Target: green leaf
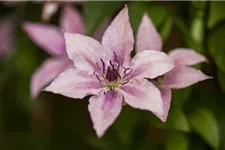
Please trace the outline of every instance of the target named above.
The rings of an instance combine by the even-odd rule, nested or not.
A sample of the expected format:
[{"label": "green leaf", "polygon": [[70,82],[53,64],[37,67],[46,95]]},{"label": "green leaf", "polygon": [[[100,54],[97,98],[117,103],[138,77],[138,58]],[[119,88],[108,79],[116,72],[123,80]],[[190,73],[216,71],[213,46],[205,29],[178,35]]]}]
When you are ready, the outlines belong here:
[{"label": "green leaf", "polygon": [[166,123],[166,128],[180,131],[186,132],[190,131],[190,128],[186,117],[183,111],[179,108],[171,108],[170,112],[169,113],[168,119]]},{"label": "green leaf", "polygon": [[98,25],[102,23],[108,18],[113,16],[122,6],[123,2],[121,1],[114,1],[116,2],[108,1],[89,1],[84,4],[84,13],[86,29],[88,35],[93,34]]},{"label": "green leaf", "polygon": [[204,38],[204,22],[203,17],[195,17],[192,23],[191,30],[191,36],[193,40],[197,43],[201,44],[203,42]]},{"label": "green leaf", "polygon": [[18,33],[18,41],[17,50],[16,48],[17,53],[16,53],[13,66],[15,71],[16,78],[14,78],[15,86],[14,84],[15,91],[14,89],[17,99],[15,99],[19,101],[18,105],[19,104],[20,104],[28,108],[29,108],[32,103],[33,105],[33,103],[30,99],[30,81],[32,74],[34,71],[38,64],[38,58],[37,47],[31,42],[30,41],[27,36],[23,31],[19,30]]},{"label": "green leaf", "polygon": [[167,128],[171,128],[172,129],[181,131],[186,132],[190,131],[190,128],[186,117],[184,113],[181,109],[177,108],[172,108],[170,112],[169,111],[168,121],[166,123]]},{"label": "green leaf", "polygon": [[209,46],[209,51],[215,62],[218,68],[220,68],[224,73],[225,71],[225,58],[224,60],[225,56],[225,42],[223,42],[223,39],[225,39],[225,25],[222,25],[222,26],[218,28],[210,35],[209,39],[209,43],[208,48]]},{"label": "green leaf", "polygon": [[132,135],[134,130],[138,123],[140,118],[139,117],[138,111],[133,108],[132,108],[128,106],[124,106],[122,112],[116,121],[114,125],[114,127],[118,132],[118,134],[122,143],[127,144],[129,144],[130,141],[133,135]]},{"label": "green leaf", "polygon": [[165,7],[157,5],[154,5],[150,3],[145,2],[132,2],[129,6],[129,12],[130,20],[135,36],[137,31],[137,30],[141,22],[142,17],[144,13],[148,13],[148,14],[150,17],[155,26],[158,27],[163,23],[166,18],[168,14],[168,13]]},{"label": "green leaf", "polygon": [[173,100],[172,104],[177,107],[183,107],[184,105],[188,100],[192,91],[192,87],[190,85],[189,87],[181,89],[173,89],[172,92],[172,102]]},{"label": "green leaf", "polygon": [[181,110],[183,109],[172,107],[169,112],[168,118],[166,122],[166,123],[161,122],[157,123],[157,125],[158,127],[163,128],[169,130],[175,130],[185,132],[189,132],[190,130],[189,124],[185,115],[183,111]]},{"label": "green leaf", "polygon": [[168,150],[188,150],[189,145],[189,141],[188,140],[187,135],[183,134],[185,133],[177,132],[168,132],[166,136],[165,143],[165,149]]},{"label": "green leaf", "polygon": [[225,92],[225,73],[222,71],[220,70],[219,69],[217,74],[220,85],[224,92]]},{"label": "green leaf", "polygon": [[225,12],[224,14],[225,8],[225,2],[223,1],[224,2],[220,1],[214,1],[210,2],[209,16],[208,23],[208,27],[211,28],[215,26],[216,24],[225,19]]},{"label": "green leaf", "polygon": [[218,123],[216,119],[210,110],[205,108],[202,108],[195,111],[189,116],[189,120],[194,131],[200,135],[212,148],[217,149],[219,148],[220,141],[220,137]]},{"label": "green leaf", "polygon": [[160,33],[162,37],[163,40],[167,39],[167,38],[169,35],[173,25],[173,20],[172,16],[168,16],[166,19],[166,20],[160,29]]},{"label": "green leaf", "polygon": [[174,23],[179,30],[183,36],[183,38],[185,41],[185,42],[188,46],[189,47],[195,49],[196,49],[197,45],[193,40],[190,35],[189,29],[182,19],[180,17],[176,16],[174,18]]},{"label": "green leaf", "polygon": [[98,138],[95,136],[89,136],[86,141],[89,145],[95,148],[107,150],[114,150],[115,146],[114,148],[110,142],[106,140],[102,140]]}]

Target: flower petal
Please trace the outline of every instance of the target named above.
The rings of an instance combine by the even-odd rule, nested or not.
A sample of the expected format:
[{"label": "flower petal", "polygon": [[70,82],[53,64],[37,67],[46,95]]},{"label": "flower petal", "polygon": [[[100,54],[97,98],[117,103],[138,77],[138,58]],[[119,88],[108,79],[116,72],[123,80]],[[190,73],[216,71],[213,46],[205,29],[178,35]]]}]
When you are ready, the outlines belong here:
[{"label": "flower petal", "polygon": [[50,91],[54,93],[63,95],[68,97],[75,98],[82,98],[88,95],[90,95],[97,94],[103,87],[102,83],[98,81],[96,77],[92,74],[90,76],[87,72],[78,70],[77,68],[72,68],[74,69],[69,69],[62,73],[44,90],[49,91]]},{"label": "flower petal", "polygon": [[123,98],[121,94],[115,91],[108,90],[105,94],[102,90],[98,95],[96,95],[90,98],[89,102],[88,109],[90,113],[94,128],[98,137],[102,137],[105,132],[114,122],[120,113],[122,108],[122,102]]},{"label": "flower petal", "polygon": [[166,122],[168,115],[170,107],[171,99],[171,89],[169,88],[159,88],[161,95],[161,96],[163,100],[163,111],[162,115],[160,115],[156,113],[153,113],[159,118],[160,118],[161,121]]},{"label": "flower petal", "polygon": [[43,24],[33,23],[28,23],[28,22],[23,25],[23,28],[34,42],[40,47],[47,51],[49,54],[54,55],[61,56],[59,55],[64,55],[66,54],[65,47],[64,39],[62,31],[57,27],[52,25]]},{"label": "flower petal", "polygon": [[63,8],[62,13],[62,14],[60,18],[60,24],[63,29],[67,32],[83,34],[85,33],[83,19],[78,11],[72,7],[68,5],[67,5]]},{"label": "flower petal", "polygon": [[40,93],[42,89],[46,86],[63,71],[67,68],[70,64],[71,63],[69,59],[63,59],[65,58],[58,59],[60,58],[55,59],[51,58],[52,59],[47,59],[34,73],[32,77],[31,84],[31,94],[32,98],[36,98]]},{"label": "flower petal", "polygon": [[174,62],[176,66],[193,65],[203,62],[207,61],[207,59],[202,55],[198,53],[191,49],[183,48],[177,48],[168,53],[169,56]]},{"label": "flower petal", "polygon": [[206,75],[199,70],[190,67],[184,66],[182,67],[176,67],[171,71],[166,74],[165,74],[163,83],[165,87],[166,86],[170,88],[184,88],[189,86],[200,81],[201,81],[212,78]]},{"label": "flower petal", "polygon": [[96,32],[94,33],[93,38],[100,42],[102,41],[102,38],[105,31],[109,25],[109,20],[104,21],[106,22],[102,22],[104,23],[99,25],[101,26],[98,27]]},{"label": "flower petal", "polygon": [[92,73],[97,70],[98,70],[96,63],[102,58],[106,56],[106,54],[101,44],[97,41],[92,38],[82,35],[79,34],[65,33],[66,47],[67,52],[70,59],[73,60],[75,66],[81,70],[85,70],[90,72]]},{"label": "flower petal", "polygon": [[136,45],[136,52],[140,52],[140,51],[149,49],[152,50],[156,50],[161,51],[162,49],[162,41],[161,37],[156,28],[152,22],[149,16],[145,13],[142,18],[142,20],[137,32]]},{"label": "flower petal", "polygon": [[56,12],[59,7],[59,3],[55,2],[45,2],[44,7],[43,5],[42,16],[42,20],[47,21],[51,20],[50,19]]},{"label": "flower petal", "polygon": [[120,91],[123,95],[126,103],[135,108],[151,111],[160,115],[161,116],[163,112],[163,100],[162,100],[160,92],[156,86],[147,80],[145,79],[141,79],[143,80],[134,80],[130,82],[129,82],[121,87]]},{"label": "flower petal", "polygon": [[0,60],[3,59],[5,59],[8,55],[12,53],[12,49],[13,50],[15,45],[14,44],[14,31],[13,33],[14,29],[13,22],[12,18],[5,18],[1,20],[0,21],[0,42],[1,40],[0,49]]},{"label": "flower petal", "polygon": [[150,78],[152,79],[157,77],[158,76],[162,75],[167,72],[171,70],[174,66],[172,61],[165,53],[157,51],[151,50],[144,50],[146,51],[142,51],[136,54],[133,59],[132,59],[129,67],[133,69],[129,76],[128,75],[128,79],[135,78],[140,78],[138,79],[146,78]]},{"label": "flower petal", "polygon": [[128,12],[128,8],[126,5],[123,10],[117,15],[111,24],[107,29],[103,36],[102,41],[102,43],[105,49],[111,53],[111,57],[114,57],[113,52],[115,52],[119,58],[123,58],[125,63],[129,62],[131,58],[130,56],[130,52],[133,50],[134,40],[133,33],[129,20]]}]

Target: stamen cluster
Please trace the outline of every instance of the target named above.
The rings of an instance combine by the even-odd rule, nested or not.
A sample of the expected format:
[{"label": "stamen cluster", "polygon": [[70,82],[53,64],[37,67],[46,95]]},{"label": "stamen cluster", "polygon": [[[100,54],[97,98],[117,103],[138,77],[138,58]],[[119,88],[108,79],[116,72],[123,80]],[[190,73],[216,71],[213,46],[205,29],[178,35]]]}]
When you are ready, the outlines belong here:
[{"label": "stamen cluster", "polygon": [[122,66],[123,62],[123,58],[122,57],[120,62],[115,52],[114,53],[114,58],[113,62],[112,60],[109,61],[109,65],[105,65],[107,64],[102,60],[104,59],[100,59],[101,65],[99,65],[98,61],[96,64],[98,68],[98,71],[94,71],[94,74],[99,81],[104,83],[106,87],[110,89],[114,89],[120,87],[120,86],[125,84],[129,82],[129,80],[126,80],[126,78],[132,71],[132,69],[130,68],[126,68]]}]

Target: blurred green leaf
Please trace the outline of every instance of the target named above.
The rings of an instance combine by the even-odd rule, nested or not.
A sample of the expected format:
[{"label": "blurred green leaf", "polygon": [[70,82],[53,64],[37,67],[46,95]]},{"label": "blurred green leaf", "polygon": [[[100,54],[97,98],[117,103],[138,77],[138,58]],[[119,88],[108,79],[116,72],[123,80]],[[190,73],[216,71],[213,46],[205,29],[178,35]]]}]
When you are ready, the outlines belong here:
[{"label": "blurred green leaf", "polygon": [[191,30],[191,36],[193,40],[197,43],[201,44],[203,42],[204,38],[204,22],[203,17],[197,16],[199,17],[195,17],[192,23]]},{"label": "blurred green leaf", "polygon": [[211,28],[215,26],[216,24],[225,19],[225,12],[224,14],[225,8],[225,2],[223,1],[211,1],[210,3],[209,16],[208,23],[208,27]]},{"label": "blurred green leaf", "polygon": [[120,138],[124,144],[129,144],[130,141],[133,135],[132,135],[134,130],[138,123],[140,118],[138,113],[135,109],[128,106],[124,106],[122,112],[116,121],[114,126],[117,131]]},{"label": "blurred green leaf", "polygon": [[179,108],[172,108],[169,113],[168,119],[166,123],[167,128],[171,128],[172,129],[181,131],[186,132],[190,131],[190,128],[186,117],[183,111]]},{"label": "blurred green leaf", "polygon": [[180,17],[176,16],[172,19],[174,19],[174,23],[179,30],[183,36],[183,38],[188,46],[188,47],[192,48],[196,50],[198,50],[199,45],[196,43],[195,42],[191,37],[189,28],[188,27]]},{"label": "blurred green leaf", "polygon": [[168,14],[167,9],[164,7],[159,5],[155,5],[151,3],[143,2],[131,2],[133,3],[129,4],[129,11],[130,21],[135,35],[136,33],[138,28],[141,22],[142,17],[144,13],[148,13],[148,14],[150,17],[155,26],[158,27],[163,23],[166,18]]},{"label": "blurred green leaf", "polygon": [[220,70],[219,69],[217,74],[220,85],[224,92],[225,92],[225,73],[222,71]]},{"label": "blurred green leaf", "polygon": [[[200,100],[201,100],[201,105],[203,105],[210,109],[212,111],[218,122],[219,126],[220,139],[225,139],[225,116],[224,118],[225,114],[224,108],[225,104],[225,93],[218,89],[214,89],[209,85],[208,87],[202,88]],[[220,149],[225,149],[225,141],[223,140],[219,141],[221,142]]]},{"label": "blurred green leaf", "polygon": [[173,20],[172,16],[168,16],[166,19],[166,20],[162,26],[160,28],[160,33],[162,37],[163,40],[167,39],[167,38],[169,35],[173,25]]},{"label": "blurred green leaf", "polygon": [[111,143],[109,141],[103,140],[100,139],[95,136],[90,136],[89,138],[88,136],[87,143],[91,146],[92,146],[101,150],[115,150],[115,146],[114,148]]},{"label": "blurred green leaf", "polygon": [[192,89],[192,88],[190,85],[189,87],[181,89],[173,89],[172,92],[172,105],[176,106],[177,107],[183,107],[184,105],[188,100],[190,96]]},{"label": "blurred green leaf", "polygon": [[33,103],[34,102],[30,101],[30,82],[31,76],[35,68],[38,64],[38,56],[35,50],[37,50],[37,49],[33,43],[31,42],[30,41],[25,33],[21,30],[19,30],[18,33],[18,46],[16,50],[17,52],[15,56],[14,65],[15,72],[17,77],[14,82],[15,82],[15,89],[18,102],[19,100],[18,104],[21,104],[29,108],[29,105]]},{"label": "blurred green leaf", "polygon": [[166,136],[165,143],[165,149],[168,150],[188,150],[189,144],[188,140],[187,135],[183,134],[185,133],[177,132],[168,132]]},{"label": "blurred green leaf", "polygon": [[215,149],[218,149],[219,147],[220,141],[220,137],[218,123],[216,119],[210,110],[205,108],[201,108],[191,113],[190,117],[189,115],[189,120],[193,129],[197,133],[207,142],[208,142],[209,145]]},{"label": "blurred green leaf", "polygon": [[185,132],[189,132],[190,130],[189,124],[185,115],[181,108],[179,108],[171,107],[170,111],[169,112],[168,118],[166,122],[166,123],[161,122],[161,121],[157,123],[157,126],[161,128],[163,128],[169,130],[175,130]]},{"label": "blurred green leaf", "polygon": [[209,51],[215,62],[218,68],[219,67],[224,73],[225,71],[225,58],[224,60],[225,56],[225,42],[223,42],[223,39],[225,39],[225,25],[222,25],[222,26],[216,29],[210,36],[208,45],[209,47]]},{"label": "blurred green leaf", "polygon": [[181,110],[183,109],[177,108],[171,108],[170,112],[169,113],[168,119],[166,123],[166,128],[180,131],[186,132],[190,131],[190,128],[186,117],[183,111]]},{"label": "blurred green leaf", "polygon": [[89,1],[84,4],[84,8],[83,8],[85,20],[86,30],[88,35],[93,34],[98,25],[104,22],[107,18],[112,17],[114,16],[116,12],[120,10],[120,7],[121,9],[123,5],[123,1],[114,1],[116,2],[108,1]]}]

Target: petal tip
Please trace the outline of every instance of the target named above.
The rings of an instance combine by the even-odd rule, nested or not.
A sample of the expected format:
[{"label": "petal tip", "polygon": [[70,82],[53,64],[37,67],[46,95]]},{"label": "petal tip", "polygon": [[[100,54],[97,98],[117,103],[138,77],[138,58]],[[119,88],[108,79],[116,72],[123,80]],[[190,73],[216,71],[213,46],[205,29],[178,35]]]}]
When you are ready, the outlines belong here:
[{"label": "petal tip", "polygon": [[32,99],[36,99],[38,96],[40,94],[33,91],[31,91],[31,95],[30,95]]},{"label": "petal tip", "polygon": [[158,116],[159,119],[164,123],[166,123],[167,119],[167,116],[160,116],[162,117]]},{"label": "petal tip", "polygon": [[208,79],[213,79],[213,77],[209,76],[206,75],[205,80]]},{"label": "petal tip", "polygon": [[103,136],[105,132],[100,130],[96,130],[96,134],[98,138],[102,138],[102,136]]},{"label": "petal tip", "polygon": [[31,26],[35,23],[28,22],[26,22],[22,24],[22,29],[26,31],[26,33],[29,29],[30,31]]},{"label": "petal tip", "polygon": [[143,17],[142,15],[142,19],[150,19],[150,18],[147,12],[144,12]]},{"label": "petal tip", "polygon": [[50,86],[45,87],[47,88],[42,89],[42,91],[51,92],[51,90]]},{"label": "petal tip", "polygon": [[127,4],[125,4],[123,10],[122,8],[121,12],[128,14],[128,8]]}]

